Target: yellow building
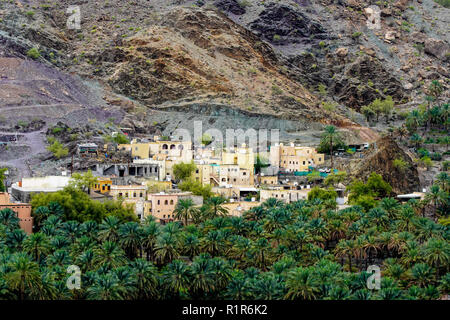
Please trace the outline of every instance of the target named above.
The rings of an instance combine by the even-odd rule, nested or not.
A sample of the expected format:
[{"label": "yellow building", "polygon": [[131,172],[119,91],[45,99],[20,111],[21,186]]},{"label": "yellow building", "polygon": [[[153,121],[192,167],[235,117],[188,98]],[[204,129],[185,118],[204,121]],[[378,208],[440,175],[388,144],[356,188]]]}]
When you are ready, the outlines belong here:
[{"label": "yellow building", "polygon": [[235,148],[231,148],[222,152],[222,164],[229,165],[238,165],[240,168],[245,169],[252,171],[254,170],[255,155],[252,149],[243,144],[241,147]]},{"label": "yellow building", "polygon": [[103,194],[108,193],[110,192],[112,184],[112,180],[109,179],[99,178],[96,184],[94,184],[94,190]]},{"label": "yellow building", "polygon": [[143,185],[113,185],[112,187],[111,185],[111,190],[110,195],[116,200],[120,198],[125,200],[134,199],[144,200],[146,197],[147,191],[147,187]]},{"label": "yellow building", "polygon": [[164,155],[163,159],[173,160],[179,162],[188,162],[193,159],[192,142],[188,141],[159,141],[139,143],[134,140],[129,144],[123,144],[118,146],[119,150],[126,150],[130,152],[133,159],[147,159],[151,158],[156,159],[161,159],[160,155]]},{"label": "yellow building", "polygon": [[263,185],[278,185],[278,176],[260,176],[260,184]]},{"label": "yellow building", "polygon": [[261,204],[260,202],[256,201],[237,201],[235,202],[229,202],[224,204],[223,207],[228,211],[228,215],[231,216],[236,216],[240,217],[241,216],[247,211],[248,211],[254,207],[260,206]]},{"label": "yellow building", "polygon": [[260,202],[265,202],[268,198],[273,198],[289,203],[301,200],[306,200],[310,189],[295,190],[273,189],[261,189],[260,192]]},{"label": "yellow building", "polygon": [[278,145],[271,146],[270,151],[270,161],[271,165],[282,168],[288,172],[303,171],[308,171],[310,166],[315,166],[320,165],[324,163],[324,154],[317,153],[316,149],[311,147],[306,147],[296,146],[292,143],[286,147],[282,143]]}]

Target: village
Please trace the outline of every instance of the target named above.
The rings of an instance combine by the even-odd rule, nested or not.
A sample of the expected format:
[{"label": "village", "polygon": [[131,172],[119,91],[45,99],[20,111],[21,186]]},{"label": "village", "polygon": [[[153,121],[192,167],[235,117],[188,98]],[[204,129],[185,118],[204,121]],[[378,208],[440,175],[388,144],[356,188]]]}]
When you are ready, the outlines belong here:
[{"label": "village", "polygon": [[[33,194],[59,192],[70,184],[73,174],[91,174],[95,179],[86,191],[91,199],[100,201],[119,200],[125,205],[131,205],[137,218],[142,221],[151,216],[162,225],[177,220],[174,212],[180,200],[191,199],[195,207],[200,207],[204,201],[204,196],[200,193],[178,186],[181,181],[176,172],[177,165],[180,170],[192,170],[187,178],[196,185],[208,189],[210,193],[223,199],[223,206],[228,216],[238,216],[272,198],[288,203],[308,199],[309,192],[316,186],[322,186],[325,178],[330,174],[336,174],[338,170],[332,170],[325,166],[325,154],[317,153],[316,148],[296,145],[292,142],[274,144],[266,150],[255,151],[244,143],[227,148],[209,141],[198,146],[176,137],[154,136],[150,138],[138,137],[132,139],[126,144],[109,143],[102,145],[90,142],[78,144],[70,166],[58,176],[30,177],[9,183],[10,194],[2,193],[0,199],[0,209],[9,208],[18,214],[21,228],[28,233],[33,233],[33,224],[31,200]],[[349,208],[346,187],[341,180],[335,186],[337,209]],[[422,198],[422,193],[397,196],[399,200],[403,199]],[[354,150],[359,152],[368,148],[368,142],[352,146]],[[74,162],[77,162],[78,170],[74,170]],[[334,155],[341,154],[339,149]]]}]

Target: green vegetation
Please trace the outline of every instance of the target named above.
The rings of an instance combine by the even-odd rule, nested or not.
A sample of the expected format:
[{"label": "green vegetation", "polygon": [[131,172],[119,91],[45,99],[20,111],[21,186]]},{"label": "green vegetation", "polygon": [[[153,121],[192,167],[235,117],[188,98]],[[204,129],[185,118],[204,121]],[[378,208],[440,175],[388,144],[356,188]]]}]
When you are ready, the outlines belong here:
[{"label": "green vegetation", "polygon": [[372,172],[368,179],[366,183],[365,183],[360,180],[355,180],[346,188],[349,192],[348,200],[350,204],[360,205],[366,208],[370,208],[374,207],[375,203],[375,199],[380,199],[380,198],[389,196],[392,191],[392,187],[388,183],[384,181],[381,175]]},{"label": "green vegetation", "polygon": [[318,148],[318,152],[330,154],[331,158],[331,167],[333,168],[334,164],[333,159],[333,151],[342,148],[346,150],[347,148],[335,126],[326,126],[323,134]]},{"label": "green vegetation", "polygon": [[435,0],[433,1],[441,5],[446,8],[450,8],[450,0]]},{"label": "green vegetation", "polygon": [[0,192],[6,192],[6,187],[4,182],[6,178],[5,174],[8,169],[6,168],[0,168]]},{"label": "green vegetation", "polygon": [[379,115],[384,114],[386,122],[387,124],[394,108],[394,101],[393,101],[391,96],[387,96],[387,98],[383,100],[379,99],[374,100],[370,105],[362,107],[361,110],[369,123],[372,120],[374,116],[376,116],[376,120],[378,123],[379,119]]},{"label": "green vegetation", "polygon": [[38,49],[33,47],[32,49],[31,47],[31,49],[27,51],[27,55],[28,57],[33,59],[35,60],[39,58],[41,56],[39,51],[38,50]]},{"label": "green vegetation", "polygon": [[[17,217],[6,210],[0,211],[0,281],[1,285],[0,298],[21,300],[40,299],[65,299],[123,300],[146,299],[270,299],[311,300],[318,299],[359,300],[438,299],[449,292],[449,272],[450,246],[448,240],[448,227],[420,216],[416,203],[400,204],[392,198],[384,198],[368,210],[355,206],[339,211],[330,210],[320,198],[286,204],[272,198],[239,217],[224,217],[219,213],[222,200],[218,199],[199,211],[217,213],[211,218],[183,226],[177,222],[161,226],[149,218],[141,223],[133,221],[125,222],[110,214],[99,222],[100,216],[88,215],[97,205],[80,206],[78,217],[83,217],[82,222],[70,219],[67,200],[76,205],[66,192],[82,195],[81,191],[63,191],[56,202],[40,202],[34,214],[40,216],[38,232],[28,236],[19,229]],[[375,263],[382,266],[381,290],[369,290],[366,283],[370,274],[366,271],[368,266]],[[69,290],[65,284],[69,276],[65,271],[72,263],[81,267],[81,289]],[[190,220],[194,213],[192,203],[188,201],[179,205],[177,214]]]},{"label": "green vegetation", "polygon": [[188,163],[179,163],[174,165],[173,168],[173,172],[175,180],[180,181],[186,180],[191,177],[194,172],[195,172],[197,168],[195,164],[192,162]]},{"label": "green vegetation", "polygon": [[[44,207],[47,208],[61,219],[69,221],[84,222],[92,220],[99,223],[108,216],[113,216],[124,222],[129,221],[138,221],[132,206],[124,206],[120,201],[107,201],[103,203],[91,199],[88,194],[75,187],[69,186],[62,191],[51,193],[42,193],[33,195],[31,203],[34,210],[33,215],[37,221],[41,221],[45,220],[40,215]],[[57,204],[58,210],[52,208]],[[40,228],[39,224],[37,227]]]},{"label": "green vegetation", "polygon": [[49,141],[50,145],[47,148],[48,151],[52,152],[54,157],[58,159],[62,158],[68,155],[69,150],[63,146],[64,145],[57,140],[55,139],[49,139]]}]

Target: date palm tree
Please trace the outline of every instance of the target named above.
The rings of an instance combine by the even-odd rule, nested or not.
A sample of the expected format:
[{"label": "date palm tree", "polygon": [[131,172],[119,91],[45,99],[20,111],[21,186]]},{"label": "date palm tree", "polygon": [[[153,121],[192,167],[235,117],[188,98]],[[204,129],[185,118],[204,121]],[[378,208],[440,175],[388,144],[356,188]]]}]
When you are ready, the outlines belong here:
[{"label": "date palm tree", "polygon": [[175,259],[179,257],[179,251],[177,247],[177,240],[175,236],[165,232],[158,237],[156,244],[156,258],[158,262],[162,265],[168,264]]},{"label": "date palm tree", "polygon": [[220,196],[215,196],[217,197],[211,197],[206,203],[206,210],[204,213],[207,218],[214,218],[218,216],[224,216],[228,215],[228,211],[227,209],[223,207],[223,205],[227,200],[224,198]]},{"label": "date palm tree", "polygon": [[7,227],[11,230],[15,229],[19,227],[19,219],[14,211],[8,208],[5,209],[1,210],[0,211],[0,224],[4,225]]},{"label": "date palm tree", "polygon": [[134,259],[138,250],[140,253],[139,257],[142,257],[142,241],[144,234],[143,230],[138,223],[134,222],[127,222],[129,223],[122,224],[119,228],[118,234],[120,239],[119,241],[122,246],[130,259]]},{"label": "date palm tree", "polygon": [[448,272],[448,267],[450,260],[450,246],[448,242],[442,239],[432,238],[425,244],[425,258],[426,262],[435,267],[436,271],[436,281],[438,281],[439,274],[441,266],[445,266]]},{"label": "date palm tree", "polygon": [[175,297],[179,297],[181,293],[182,294],[186,294],[189,290],[191,282],[191,271],[190,267],[183,262],[179,260],[175,260],[171,262],[163,272],[162,276],[164,285]]},{"label": "date palm tree", "polygon": [[104,275],[100,275],[96,277],[93,285],[89,287],[86,291],[87,298],[90,300],[123,300],[124,298],[125,291],[123,287],[120,283],[116,275],[112,273],[109,273]]},{"label": "date palm tree", "polygon": [[144,224],[142,239],[142,246],[144,250],[146,253],[146,257],[148,261],[154,261],[155,257],[155,251],[157,239],[161,232],[160,225],[153,221],[152,221],[145,225]]},{"label": "date palm tree", "polygon": [[4,278],[7,284],[9,289],[16,291],[20,300],[24,300],[33,288],[38,288],[41,284],[41,276],[38,265],[35,261],[33,261],[29,255],[25,253],[17,253],[12,255],[9,263],[8,264],[10,271],[5,274]]},{"label": "date palm tree", "polygon": [[192,199],[188,198],[189,199],[180,199],[178,202],[174,211],[175,217],[176,219],[185,221],[184,222],[185,227],[186,226],[188,222],[188,220],[193,219],[198,215],[198,210],[194,207],[195,205]]},{"label": "date palm tree", "polygon": [[312,300],[318,297],[320,291],[319,288],[319,284],[311,269],[307,268],[300,267],[291,271],[288,275],[286,281],[287,292],[284,298],[291,300]]},{"label": "date palm tree", "polygon": [[136,280],[137,299],[148,299],[155,298],[157,293],[158,278],[157,271],[156,267],[150,262],[144,259],[137,259],[130,264],[130,266],[134,271],[137,281]]},{"label": "date palm tree", "polygon": [[118,241],[119,237],[119,232],[120,222],[118,218],[114,216],[107,216],[104,220],[99,226],[98,239],[103,242],[106,241],[110,241],[114,242]]},{"label": "date palm tree", "polygon": [[94,257],[94,262],[96,266],[105,266],[109,268],[116,268],[121,266],[126,263],[126,257],[122,249],[115,242],[106,241],[98,248],[94,249],[95,259]]},{"label": "date palm tree", "polygon": [[23,247],[25,252],[29,253],[36,262],[40,263],[42,255],[46,255],[50,250],[50,243],[47,236],[45,234],[38,232],[40,233],[35,233],[29,236],[24,240]]}]

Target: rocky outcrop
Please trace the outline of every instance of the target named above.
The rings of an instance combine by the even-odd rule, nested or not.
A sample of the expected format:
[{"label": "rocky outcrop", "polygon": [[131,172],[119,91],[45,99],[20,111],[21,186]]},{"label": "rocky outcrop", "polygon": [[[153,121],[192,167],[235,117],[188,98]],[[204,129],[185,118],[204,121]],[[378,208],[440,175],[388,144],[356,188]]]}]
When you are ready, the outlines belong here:
[{"label": "rocky outcrop", "polygon": [[259,15],[259,17],[254,21],[250,25],[251,30],[257,34],[262,38],[272,43],[279,45],[294,43],[307,43],[316,40],[320,40],[329,39],[331,36],[320,23],[313,20],[301,12],[283,4],[270,3]]},{"label": "rocky outcrop", "polygon": [[[420,186],[419,173],[415,164],[410,155],[401,148],[394,139],[388,136],[385,136],[376,142],[369,150],[365,152],[362,159],[352,171],[352,176],[353,176],[359,179],[367,179],[371,172],[375,172],[382,175],[383,179],[391,185],[395,194],[401,194],[418,191]],[[401,169],[395,166],[394,165],[394,160],[400,159],[406,162],[407,166],[405,169]]]},{"label": "rocky outcrop", "polygon": [[447,59],[449,58],[450,50],[450,46],[445,42],[441,40],[432,38],[428,38],[430,39],[425,40],[425,52],[434,56],[442,60]]},{"label": "rocky outcrop", "polygon": [[215,6],[220,9],[224,11],[229,12],[235,15],[242,15],[246,13],[246,11],[244,7],[236,0],[216,0],[214,3]]}]

